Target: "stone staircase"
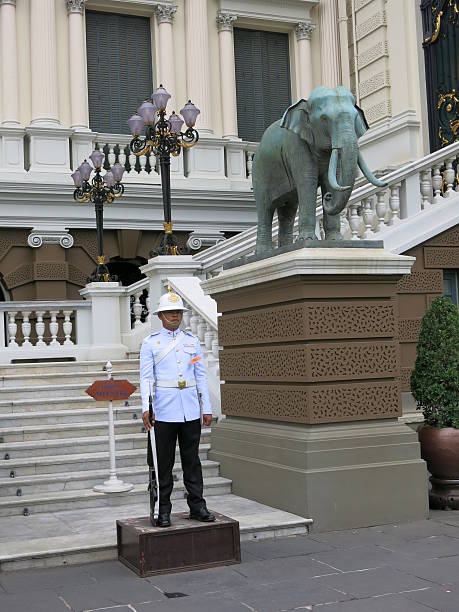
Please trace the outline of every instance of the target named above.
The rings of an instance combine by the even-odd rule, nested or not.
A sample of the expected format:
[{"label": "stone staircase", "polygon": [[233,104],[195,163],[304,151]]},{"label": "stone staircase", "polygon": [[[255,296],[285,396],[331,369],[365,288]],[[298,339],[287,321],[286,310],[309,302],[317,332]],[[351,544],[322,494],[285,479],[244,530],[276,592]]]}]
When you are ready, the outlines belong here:
[{"label": "stone staircase", "polygon": [[[61,363],[8,365],[0,367],[0,517],[89,508],[140,503],[147,499],[146,437],[140,417],[140,394],[135,392],[127,402],[114,402],[117,469],[120,478],[135,485],[129,493],[107,495],[93,491],[94,485],[102,483],[107,477],[109,469],[107,408],[106,402],[94,402],[84,391],[95,379],[105,379],[104,362],[65,362]],[[219,464],[209,460],[210,430],[203,430],[200,448],[206,496],[231,493],[231,481],[219,476]],[[138,360],[113,361],[114,378],[126,378],[138,387]],[[175,500],[185,496],[178,452],[173,476],[176,481],[173,494]]]}]

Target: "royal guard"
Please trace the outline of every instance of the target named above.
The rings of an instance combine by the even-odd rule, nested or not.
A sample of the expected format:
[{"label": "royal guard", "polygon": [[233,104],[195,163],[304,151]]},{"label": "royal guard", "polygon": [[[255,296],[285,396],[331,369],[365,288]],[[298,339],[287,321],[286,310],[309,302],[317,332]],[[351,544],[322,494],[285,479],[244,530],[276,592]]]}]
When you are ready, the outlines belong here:
[{"label": "royal guard", "polygon": [[[207,522],[215,521],[215,516],[208,511],[203,495],[203,481],[199,450],[201,423],[206,427],[211,426],[212,414],[203,355],[199,339],[190,333],[179,329],[185,308],[180,296],[170,291],[161,296],[157,310],[152,314],[157,314],[162,323],[162,328],[159,332],[153,333],[143,341],[140,354],[140,385],[142,400],[142,419],[148,434],[148,461],[150,477],[150,503],[152,524],[161,527],[170,527],[171,497],[173,486],[173,468],[175,459],[176,443],[178,439],[184,482],[191,519]],[[155,511],[157,492],[159,496],[157,519]],[[160,490],[156,491],[156,475]]]}]

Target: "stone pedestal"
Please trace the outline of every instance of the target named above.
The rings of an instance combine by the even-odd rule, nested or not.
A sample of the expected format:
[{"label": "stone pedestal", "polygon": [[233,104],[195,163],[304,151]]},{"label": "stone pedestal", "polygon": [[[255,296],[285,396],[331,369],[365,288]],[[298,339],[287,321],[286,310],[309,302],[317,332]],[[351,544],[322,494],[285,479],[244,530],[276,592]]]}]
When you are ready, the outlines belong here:
[{"label": "stone pedestal", "polygon": [[416,433],[398,421],[401,409],[396,283],[402,275],[409,273],[414,259],[389,253],[381,249],[327,249],[303,248],[228,270],[203,284],[205,290],[218,302],[219,320],[220,363],[222,384],[222,413],[228,417],[213,427],[211,457],[221,463],[222,474],[232,479],[235,493],[313,519],[315,530],[341,529],[425,518],[428,512],[426,466],[421,459]]}]

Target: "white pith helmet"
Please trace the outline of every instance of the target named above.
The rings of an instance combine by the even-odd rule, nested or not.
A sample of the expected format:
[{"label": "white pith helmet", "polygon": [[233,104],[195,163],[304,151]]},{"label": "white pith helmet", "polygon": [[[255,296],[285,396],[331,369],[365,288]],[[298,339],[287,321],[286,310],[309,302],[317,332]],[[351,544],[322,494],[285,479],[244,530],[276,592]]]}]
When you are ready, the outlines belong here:
[{"label": "white pith helmet", "polygon": [[160,297],[157,309],[152,314],[157,314],[163,312],[175,310],[188,311],[184,306],[182,299],[180,296],[173,292],[169,292],[164,294]]}]

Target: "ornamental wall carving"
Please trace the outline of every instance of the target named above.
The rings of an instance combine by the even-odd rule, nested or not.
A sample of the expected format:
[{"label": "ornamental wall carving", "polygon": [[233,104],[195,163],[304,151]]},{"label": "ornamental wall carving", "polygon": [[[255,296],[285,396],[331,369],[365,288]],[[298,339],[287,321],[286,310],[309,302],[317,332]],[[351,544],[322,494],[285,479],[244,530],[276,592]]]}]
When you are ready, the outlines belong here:
[{"label": "ornamental wall carving", "polygon": [[448,268],[459,269],[459,246],[449,246],[447,247],[424,247],[424,264],[426,268],[443,268],[450,269]]},{"label": "ornamental wall carving", "polygon": [[397,293],[441,293],[443,289],[443,278],[441,270],[425,270],[413,272],[412,274],[403,276],[397,283]]}]

